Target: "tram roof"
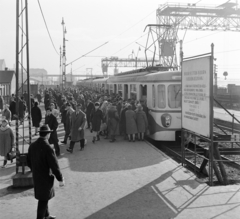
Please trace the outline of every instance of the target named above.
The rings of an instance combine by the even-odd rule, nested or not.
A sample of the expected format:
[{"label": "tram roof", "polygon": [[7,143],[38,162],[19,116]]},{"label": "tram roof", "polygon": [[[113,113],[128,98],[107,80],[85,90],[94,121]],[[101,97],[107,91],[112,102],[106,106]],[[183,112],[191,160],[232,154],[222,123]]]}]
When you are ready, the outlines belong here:
[{"label": "tram roof", "polygon": [[112,83],[127,82],[146,82],[150,83],[151,82],[173,81],[177,81],[181,80],[181,72],[179,71],[163,71],[165,72],[160,71],[162,72],[157,72],[151,73],[147,72],[143,72],[139,74],[123,75],[125,76],[112,77],[108,79],[108,83]]}]

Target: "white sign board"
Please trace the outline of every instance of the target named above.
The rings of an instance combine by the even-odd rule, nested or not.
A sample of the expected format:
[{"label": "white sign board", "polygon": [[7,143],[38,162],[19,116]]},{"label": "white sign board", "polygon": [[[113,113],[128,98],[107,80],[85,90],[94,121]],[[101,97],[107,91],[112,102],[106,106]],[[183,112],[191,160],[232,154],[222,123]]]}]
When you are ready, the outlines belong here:
[{"label": "white sign board", "polygon": [[182,72],[182,126],[183,128],[207,137],[210,137],[210,76],[210,56],[206,56],[208,57],[203,57],[195,59],[183,61]]}]

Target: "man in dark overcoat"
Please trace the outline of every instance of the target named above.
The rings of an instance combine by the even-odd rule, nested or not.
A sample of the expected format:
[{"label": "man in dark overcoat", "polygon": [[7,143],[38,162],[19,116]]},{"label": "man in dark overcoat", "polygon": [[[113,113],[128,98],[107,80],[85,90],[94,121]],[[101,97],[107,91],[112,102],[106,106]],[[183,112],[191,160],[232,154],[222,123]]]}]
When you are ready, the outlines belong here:
[{"label": "man in dark overcoat", "polygon": [[57,133],[58,123],[57,118],[53,115],[51,111],[52,111],[51,108],[47,108],[46,112],[45,123],[46,124],[49,126],[52,131],[50,135],[49,142],[49,143],[54,145],[55,151],[57,156],[61,155],[60,154],[60,148],[58,142],[58,138]]},{"label": "man in dark overcoat", "polygon": [[48,201],[55,196],[54,189],[54,175],[59,182],[59,187],[64,186],[64,179],[60,170],[56,156],[48,141],[51,131],[47,125],[43,125],[40,129],[39,134],[40,132],[40,137],[33,143],[29,147],[27,157],[27,163],[30,168],[32,172],[33,177],[35,198],[38,200],[37,215],[37,219],[52,219],[57,217],[49,215],[48,205]]},{"label": "man in dark overcoat", "polygon": [[76,111],[71,114],[71,130],[70,132],[71,140],[69,148],[66,150],[72,154],[75,143],[80,141],[80,150],[83,150],[84,148],[85,143],[84,134],[84,128],[86,121],[86,115],[85,113],[81,111],[81,104],[78,104],[76,108]]},{"label": "man in dark overcoat", "polygon": [[64,139],[61,143],[66,144],[67,144],[67,140],[70,134],[71,128],[71,116],[74,111],[73,108],[72,108],[70,103],[66,103],[66,113],[64,123],[65,134]]},{"label": "man in dark overcoat", "polygon": [[87,128],[90,128],[91,117],[91,113],[94,108],[95,108],[93,103],[90,98],[89,100],[88,98],[87,103],[86,111],[87,121]]},{"label": "man in dark overcoat", "polygon": [[38,129],[40,127],[40,123],[42,119],[42,114],[41,110],[38,106],[38,102],[36,102],[35,101],[34,106],[31,110],[32,123],[35,128],[35,135],[37,135]]}]

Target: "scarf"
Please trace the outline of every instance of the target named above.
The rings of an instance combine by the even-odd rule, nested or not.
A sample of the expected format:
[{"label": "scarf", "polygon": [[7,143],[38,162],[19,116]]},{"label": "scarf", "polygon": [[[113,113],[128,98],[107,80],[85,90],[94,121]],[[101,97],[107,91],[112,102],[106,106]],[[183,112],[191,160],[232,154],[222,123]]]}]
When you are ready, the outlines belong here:
[{"label": "scarf", "polygon": [[0,129],[1,131],[5,131],[11,127],[7,124],[5,127],[1,126]]}]

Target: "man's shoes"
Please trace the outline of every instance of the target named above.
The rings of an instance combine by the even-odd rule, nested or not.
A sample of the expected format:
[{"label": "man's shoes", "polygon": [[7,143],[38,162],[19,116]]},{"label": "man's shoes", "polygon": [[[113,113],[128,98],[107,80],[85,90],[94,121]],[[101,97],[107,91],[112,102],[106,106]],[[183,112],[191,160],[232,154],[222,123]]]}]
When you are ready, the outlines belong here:
[{"label": "man's shoes", "polygon": [[55,219],[57,217],[55,216],[50,215],[44,218],[45,219]]},{"label": "man's shoes", "polygon": [[117,139],[113,139],[108,142],[115,142],[116,140]]},{"label": "man's shoes", "polygon": [[71,153],[73,152],[73,150],[69,148],[68,148],[65,150]]},{"label": "man's shoes", "polygon": [[60,142],[63,144],[67,144],[67,142],[63,141]]}]

